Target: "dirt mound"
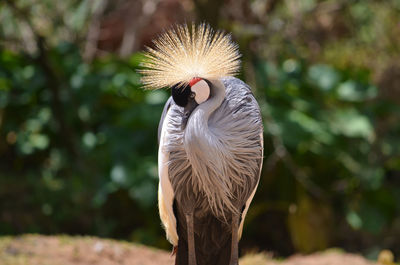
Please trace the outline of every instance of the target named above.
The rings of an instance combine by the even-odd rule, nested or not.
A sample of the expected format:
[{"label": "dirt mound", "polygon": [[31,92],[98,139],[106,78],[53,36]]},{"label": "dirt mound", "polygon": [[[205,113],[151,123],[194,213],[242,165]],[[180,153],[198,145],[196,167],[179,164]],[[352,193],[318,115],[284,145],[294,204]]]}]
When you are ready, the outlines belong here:
[{"label": "dirt mound", "polygon": [[376,264],[367,260],[360,256],[352,254],[341,253],[337,252],[326,252],[328,253],[314,254],[307,256],[294,256],[290,258],[284,263],[281,265],[290,265],[294,264],[299,265],[357,265],[371,265]]},{"label": "dirt mound", "polygon": [[91,264],[102,265],[158,265],[162,264],[169,265],[173,265],[173,258],[167,252],[143,246],[125,242],[88,237],[52,236],[29,235],[12,238],[4,238],[0,244],[0,264],[5,265],[87,265]]},{"label": "dirt mound", "polygon": [[[29,235],[14,237],[0,237],[0,265],[7,265],[103,265],[174,265],[174,259],[168,252],[136,244],[126,242],[90,237],[54,236]],[[374,264],[357,255],[343,253],[336,251],[326,251],[328,252],[314,254],[306,256],[296,255],[291,257],[284,261],[274,261],[268,254],[260,253],[247,255],[240,260],[240,265],[372,265]]]},{"label": "dirt mound", "polygon": [[275,261],[271,259],[270,255],[262,253],[252,254],[247,255],[241,259],[240,265],[375,265],[375,264],[358,255],[345,253],[337,250],[332,251],[328,251],[305,256],[301,255],[295,255],[283,261]]}]

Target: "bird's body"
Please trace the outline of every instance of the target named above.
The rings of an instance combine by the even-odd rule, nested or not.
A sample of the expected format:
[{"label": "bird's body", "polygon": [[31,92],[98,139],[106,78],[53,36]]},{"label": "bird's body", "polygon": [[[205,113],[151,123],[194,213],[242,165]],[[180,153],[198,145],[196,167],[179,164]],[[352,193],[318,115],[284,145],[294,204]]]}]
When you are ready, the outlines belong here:
[{"label": "bird's body", "polygon": [[[149,71],[145,72],[146,78],[157,77],[152,85],[163,84],[161,74],[166,73],[165,69],[178,76],[183,67],[170,67],[175,63],[180,61],[171,45],[185,55],[185,50],[192,50],[185,59],[185,64],[195,57],[201,68],[189,67],[189,72],[195,70],[194,74],[186,73],[182,74],[185,78],[176,85],[172,85],[172,96],[165,105],[159,127],[159,204],[160,216],[170,242],[177,248],[176,265],[238,265],[238,241],[241,235],[245,216],[258,184],[263,156],[263,128],[259,107],[249,87],[239,79],[228,76],[237,68],[237,52],[220,32],[214,37],[208,32],[209,28],[203,25],[198,31],[193,30],[191,35],[183,26],[177,32],[168,32],[160,42],[166,44],[171,51],[159,62],[158,69],[154,70],[150,67],[158,64],[148,64]],[[218,58],[211,58],[207,52],[214,50],[215,55],[220,51],[228,55],[216,71]],[[198,54],[208,56],[213,63],[199,61]],[[159,52],[149,55],[154,60]],[[206,43],[197,43],[199,39]],[[223,67],[229,69],[224,72]],[[206,67],[211,64],[211,69]],[[174,69],[177,73],[168,68]]]},{"label": "bird's body", "polygon": [[[224,258],[231,253],[231,229],[232,215],[235,210],[240,214],[247,210],[258,182],[262,158],[262,125],[260,112],[249,87],[239,79],[233,78],[220,79],[226,89],[225,98],[218,108],[211,114],[204,127],[193,134],[191,140],[185,140],[185,132],[191,131],[189,120],[198,121],[204,113],[193,112],[187,120],[185,110],[170,100],[164,110],[165,118],[160,120],[160,128],[164,138],[160,142],[160,151],[162,156],[167,156],[168,177],[174,193],[173,208],[174,214],[177,220],[177,232],[179,239],[177,259],[187,260],[186,251],[181,251],[181,247],[187,246],[187,227],[185,213],[192,211],[194,216],[195,249],[197,257],[198,265],[228,264]],[[190,156],[198,163],[203,163],[202,172],[193,173]],[[244,216],[243,215],[238,232],[240,234]],[[210,169],[213,167],[221,168],[221,174],[217,173],[218,169]],[[223,199],[227,200],[232,206],[228,207]],[[207,176],[207,181],[198,176]],[[226,194],[222,194],[221,190],[226,190]],[[212,203],[207,195],[211,196]],[[189,156],[187,152],[193,152]],[[188,264],[183,262],[178,264]]]}]

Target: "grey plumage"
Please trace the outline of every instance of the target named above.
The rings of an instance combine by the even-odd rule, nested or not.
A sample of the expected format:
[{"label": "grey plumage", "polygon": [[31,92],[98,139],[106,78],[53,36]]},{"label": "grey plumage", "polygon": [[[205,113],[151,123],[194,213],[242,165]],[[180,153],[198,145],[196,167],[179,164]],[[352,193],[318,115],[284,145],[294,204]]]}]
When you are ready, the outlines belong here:
[{"label": "grey plumage", "polygon": [[[160,123],[159,138],[162,127],[166,130],[166,136],[159,149],[168,154],[168,175],[174,194],[174,215],[178,221],[176,227],[179,240],[176,264],[187,264],[187,248],[188,248],[186,215],[190,212],[194,217],[194,237],[197,260],[197,265],[228,264],[231,253],[232,230],[230,225],[234,216],[240,216],[248,205],[258,183],[262,160],[262,135],[263,129],[260,111],[257,103],[249,87],[239,79],[232,77],[225,77],[220,80],[222,84],[217,79],[211,82],[211,95],[209,100],[197,106],[191,106],[188,110],[175,104],[173,100],[169,99],[164,109]],[[217,95],[223,88],[225,95]],[[245,217],[241,216],[240,225]],[[238,233],[240,238],[241,224]],[[218,99],[222,102],[212,102]]]}]

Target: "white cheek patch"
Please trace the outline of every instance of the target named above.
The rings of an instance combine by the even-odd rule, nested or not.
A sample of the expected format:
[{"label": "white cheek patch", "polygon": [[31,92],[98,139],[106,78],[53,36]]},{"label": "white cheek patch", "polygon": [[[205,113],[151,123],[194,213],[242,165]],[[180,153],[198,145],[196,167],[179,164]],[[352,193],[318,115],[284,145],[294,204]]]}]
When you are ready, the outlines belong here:
[{"label": "white cheek patch", "polygon": [[206,81],[202,80],[200,80],[191,87],[191,91],[195,93],[195,98],[194,98],[197,104],[201,104],[202,103],[208,99],[210,94],[210,90],[209,86]]}]

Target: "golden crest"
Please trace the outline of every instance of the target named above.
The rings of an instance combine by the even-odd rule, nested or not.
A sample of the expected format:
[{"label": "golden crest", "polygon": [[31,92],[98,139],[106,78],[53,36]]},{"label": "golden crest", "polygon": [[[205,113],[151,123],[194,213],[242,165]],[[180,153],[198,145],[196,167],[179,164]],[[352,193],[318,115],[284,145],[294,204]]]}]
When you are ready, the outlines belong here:
[{"label": "golden crest", "polygon": [[220,31],[215,31],[207,24],[203,23],[196,27],[193,23],[189,29],[189,25],[178,25],[162,34],[158,39],[154,40],[154,48],[147,47],[145,54],[146,59],[142,65],[143,69],[139,71],[142,75],[142,83],[146,89],[157,89],[165,87],[170,87],[177,84],[188,84],[192,78],[197,77],[205,79],[214,79],[222,77],[235,75],[239,71],[240,65],[240,55],[237,44],[231,41],[230,35]]}]

